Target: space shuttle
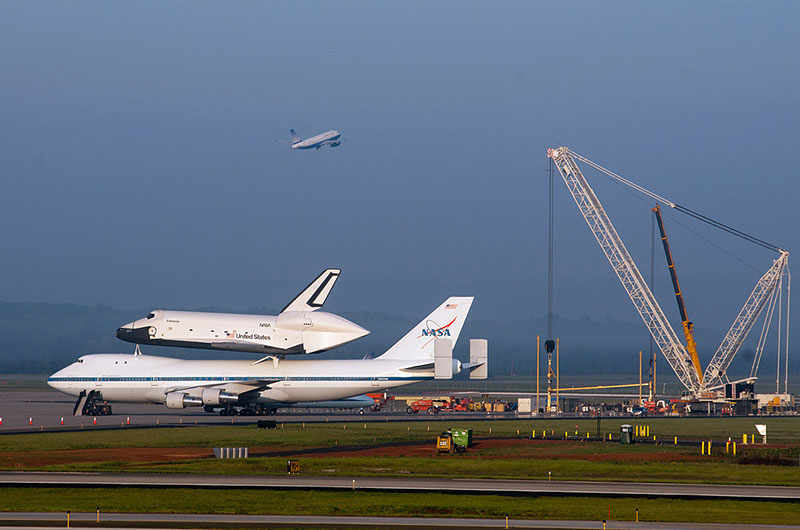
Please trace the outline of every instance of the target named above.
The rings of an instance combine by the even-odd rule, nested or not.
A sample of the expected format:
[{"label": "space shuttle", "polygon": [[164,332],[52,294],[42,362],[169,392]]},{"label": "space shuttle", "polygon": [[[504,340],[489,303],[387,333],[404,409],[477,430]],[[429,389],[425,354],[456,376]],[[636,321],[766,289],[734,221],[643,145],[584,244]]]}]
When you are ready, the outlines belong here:
[{"label": "space shuttle", "polygon": [[267,355],[308,354],[323,352],[366,336],[369,331],[343,317],[318,310],[322,307],[340,274],[341,269],[326,269],[276,316],[160,310],[154,310],[145,317],[117,328],[116,335],[119,339],[136,344],[249,352]]}]

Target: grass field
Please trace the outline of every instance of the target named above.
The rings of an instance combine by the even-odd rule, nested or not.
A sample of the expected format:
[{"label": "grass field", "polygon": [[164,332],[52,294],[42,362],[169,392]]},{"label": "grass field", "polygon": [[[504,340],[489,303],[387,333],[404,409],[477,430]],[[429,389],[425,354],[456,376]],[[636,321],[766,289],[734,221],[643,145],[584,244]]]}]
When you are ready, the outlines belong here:
[{"label": "grass field", "polygon": [[[319,476],[399,476],[481,478],[503,478],[547,480],[549,472],[553,480],[592,480],[701,483],[800,486],[800,468],[795,467],[756,465],[740,465],[731,459],[694,462],[626,462],[622,460],[606,462],[595,462],[583,460],[547,459],[506,459],[462,458],[455,456],[437,457],[331,457],[299,458],[304,474]],[[286,458],[275,457],[232,460],[203,459],[164,463],[135,463],[116,461],[45,466],[37,469],[53,471],[133,472],[238,474],[254,475],[263,474],[286,474]]]},{"label": "grass field", "polygon": [[[290,456],[299,459],[306,475],[430,476],[545,479],[550,472],[553,479],[719,483],[800,486],[800,466],[742,465],[742,457],[772,455],[797,460],[800,455],[800,445],[794,442],[800,438],[800,418],[766,418],[771,442],[783,441],[783,445],[766,451],[759,446],[739,446],[738,458],[724,454],[727,437],[741,441],[741,432],[752,432],[753,418],[699,419],[652,419],[636,423],[650,426],[650,433],[661,439],[663,444],[643,443],[625,446],[614,442],[563,441],[565,430],[573,439],[577,422],[579,435],[595,434],[596,420],[504,421],[465,421],[452,417],[444,421],[345,423],[284,424],[273,430],[256,429],[254,425],[85,431],[0,436],[0,468],[18,470],[156,472],[252,474],[284,474],[287,453],[310,448],[328,448],[337,454]],[[435,454],[432,444],[437,433],[450,426],[473,427],[477,443],[465,456]],[[255,453],[271,453],[277,456],[250,458],[246,460],[218,460],[210,458],[212,446],[247,446]],[[425,442],[391,454],[337,452],[345,446],[371,447],[392,443]],[[715,439],[715,456],[701,457],[698,445],[673,445],[675,435],[681,440]],[[157,448],[197,448],[193,454],[173,457]],[[616,433],[623,420],[602,420],[601,430]],[[496,444],[503,436],[514,443]],[[547,440],[541,440],[543,428],[547,426]],[[537,440],[526,440],[535,429]],[[130,456],[138,447],[139,458]],[[95,450],[88,457],[84,451],[88,449]],[[84,456],[75,459],[76,451]]]},{"label": "grass field", "polygon": [[[456,416],[436,415],[430,421],[347,423],[284,423],[275,430],[256,429],[254,425],[112,430],[90,430],[74,432],[17,434],[0,436],[0,451],[12,451],[24,447],[34,447],[39,450],[59,450],[118,447],[168,447],[265,446],[285,448],[317,447],[331,445],[356,445],[378,443],[432,440],[437,433],[452,427],[472,428],[475,436],[519,436],[529,436],[535,429],[538,439],[545,430],[548,438],[563,438],[565,433],[596,436],[597,421],[593,419],[570,420],[566,419],[509,421],[465,420]],[[779,417],[701,418],[656,418],[637,420],[613,418],[601,420],[600,434],[610,433],[617,438],[620,424],[627,423],[649,426],[651,435],[669,445],[676,435],[679,440],[714,440],[717,445],[730,439],[741,442],[743,433],[755,434],[755,423],[767,423],[769,440],[773,444],[800,444],[800,417]]]},{"label": "grass field", "polygon": [[[273,430],[258,429],[253,425],[234,425],[151,429],[135,428],[0,436],[0,468],[20,470],[246,474],[285,474],[287,453],[319,447],[331,453],[291,456],[300,460],[303,475],[395,476],[547,479],[549,472],[554,480],[596,480],[779,485],[800,486],[800,466],[744,465],[741,456],[778,455],[796,460],[800,455],[800,418],[659,418],[633,422],[623,419],[602,419],[599,432],[618,436],[620,423],[646,424],[661,443],[624,444],[576,439],[576,423],[579,437],[596,434],[597,420],[465,421],[457,417],[439,415],[429,421],[348,423],[286,423]],[[83,511],[152,512],[175,512],[419,516],[510,518],[605,520],[610,506],[612,520],[632,520],[638,507],[641,521],[670,521],[762,524],[767,513],[772,524],[800,522],[800,503],[584,497],[515,497],[495,495],[433,493],[327,492],[227,490],[170,489],[122,488],[1,488],[5,511]],[[465,455],[435,455],[435,434],[450,427],[473,428],[476,445]],[[742,433],[753,434],[756,421],[767,423],[772,448],[739,445],[739,458],[723,454],[728,437],[741,442]],[[210,458],[212,446],[246,446],[256,453],[269,453],[277,456],[230,460]],[[700,456],[698,444],[674,445],[675,435],[682,441],[714,440],[715,456]],[[350,453],[341,450],[348,446],[363,446],[361,451]],[[398,447],[381,444],[412,444]],[[565,431],[573,440],[564,441]],[[535,429],[536,439],[528,439]]]},{"label": "grass field", "polygon": [[606,499],[594,497],[507,497],[496,495],[425,493],[327,492],[280,491],[173,489],[166,496],[164,491],[141,488],[0,488],[4,506],[10,511],[93,512],[98,508],[103,512],[205,513],[296,515],[413,516],[504,518],[507,513],[510,518],[596,520],[610,519],[632,521],[638,507],[640,521],[673,521],[751,524],[763,523],[768,514],[770,524],[796,524],[800,519],[800,503],[713,500],[637,499]]}]

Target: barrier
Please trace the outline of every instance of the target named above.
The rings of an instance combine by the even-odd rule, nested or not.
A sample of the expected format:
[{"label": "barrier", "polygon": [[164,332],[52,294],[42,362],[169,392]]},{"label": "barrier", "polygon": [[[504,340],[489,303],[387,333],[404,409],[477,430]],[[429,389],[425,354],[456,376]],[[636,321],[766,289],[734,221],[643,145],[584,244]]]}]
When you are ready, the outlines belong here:
[{"label": "barrier", "polygon": [[213,449],[215,457],[219,459],[244,458],[249,458],[249,449],[246,447],[215,447]]}]

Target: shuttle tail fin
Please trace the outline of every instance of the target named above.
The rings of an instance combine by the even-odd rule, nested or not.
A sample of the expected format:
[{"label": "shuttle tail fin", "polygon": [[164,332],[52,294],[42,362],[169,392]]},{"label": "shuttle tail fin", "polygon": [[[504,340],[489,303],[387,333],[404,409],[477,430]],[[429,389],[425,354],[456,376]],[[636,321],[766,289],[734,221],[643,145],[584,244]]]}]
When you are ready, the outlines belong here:
[{"label": "shuttle tail fin", "polygon": [[301,141],[301,139],[296,133],[294,129],[290,129],[290,133],[291,141],[292,143],[296,143]]},{"label": "shuttle tail fin", "polygon": [[474,298],[475,297],[450,297],[380,357],[382,359],[406,359],[411,360],[434,359],[434,346],[436,338],[449,338],[454,348]]},{"label": "shuttle tail fin", "polygon": [[322,307],[340,274],[341,270],[332,268],[325,270],[286,306],[281,312],[282,313],[289,311],[313,311]]}]

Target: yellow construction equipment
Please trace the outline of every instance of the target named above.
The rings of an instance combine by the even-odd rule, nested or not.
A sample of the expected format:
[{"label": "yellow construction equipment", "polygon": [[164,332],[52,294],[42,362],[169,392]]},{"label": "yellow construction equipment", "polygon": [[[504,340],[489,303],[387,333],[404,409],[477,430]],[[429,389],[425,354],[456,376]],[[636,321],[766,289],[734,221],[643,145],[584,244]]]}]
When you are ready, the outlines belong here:
[{"label": "yellow construction equipment", "polygon": [[677,302],[680,313],[683,329],[687,345],[687,350],[690,354],[692,363],[697,373],[698,377],[702,380],[703,374],[693,333],[693,324],[688,318],[681,290],[679,284],[675,265],[671,253],[661,214],[661,208],[659,204],[653,209],[660,233]]}]

